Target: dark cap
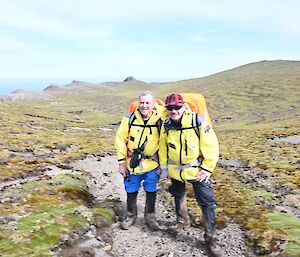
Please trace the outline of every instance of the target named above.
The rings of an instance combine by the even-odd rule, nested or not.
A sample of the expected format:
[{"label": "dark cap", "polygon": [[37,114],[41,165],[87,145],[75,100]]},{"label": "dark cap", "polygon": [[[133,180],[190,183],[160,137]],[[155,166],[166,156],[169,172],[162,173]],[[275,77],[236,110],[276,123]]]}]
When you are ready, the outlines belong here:
[{"label": "dark cap", "polygon": [[183,98],[180,94],[176,93],[171,93],[173,94],[168,95],[165,102],[166,106],[174,105],[175,106],[183,106],[184,103]]}]

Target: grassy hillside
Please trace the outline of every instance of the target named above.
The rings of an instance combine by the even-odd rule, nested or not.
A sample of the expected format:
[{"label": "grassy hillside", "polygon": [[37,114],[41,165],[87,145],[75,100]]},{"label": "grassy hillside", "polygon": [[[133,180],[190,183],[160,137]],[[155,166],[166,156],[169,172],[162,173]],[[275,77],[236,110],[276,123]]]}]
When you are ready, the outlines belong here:
[{"label": "grassy hillside", "polygon": [[[218,226],[225,226],[228,218],[237,222],[244,228],[249,239],[249,244],[253,246],[258,254],[273,254],[293,256],[300,256],[299,199],[300,186],[299,163],[300,145],[273,140],[277,138],[300,135],[300,89],[300,62],[279,60],[258,62],[215,74],[207,77],[160,84],[147,84],[139,81],[124,83],[89,84],[85,88],[85,83],[76,81],[64,87],[49,87],[45,92],[53,96],[52,100],[0,102],[0,133],[2,140],[0,144],[0,177],[1,181],[41,174],[51,164],[63,166],[75,159],[83,158],[88,154],[99,156],[106,152],[113,152],[113,137],[119,121],[126,112],[127,105],[143,90],[152,90],[163,100],[171,91],[202,93],[207,99],[210,114],[214,121],[214,126],[219,138],[221,150],[221,161],[214,174],[216,194],[219,202]],[[8,217],[25,212],[26,218],[18,223],[19,227],[9,241],[0,244],[0,251],[13,251],[10,244],[16,244],[15,237],[32,242],[30,231],[25,229],[32,218],[44,212],[51,213],[55,211],[56,202],[62,195],[59,188],[53,195],[53,210],[49,211],[42,208],[21,208],[24,200],[30,200],[34,192],[43,188],[47,191],[54,190],[37,181],[32,192],[24,187],[18,189],[22,194],[21,200],[14,200],[8,208],[5,201],[0,203],[0,216]],[[76,185],[75,180],[67,179],[75,191],[81,190],[84,184]],[[7,238],[7,228],[0,225],[0,239]],[[34,202],[43,207],[43,198],[36,197]],[[88,203],[72,201],[72,208],[79,204],[87,207]],[[191,198],[189,204],[191,208],[198,208]],[[7,199],[11,199],[9,191],[4,190]],[[86,222],[75,223],[78,227],[85,226]],[[57,235],[52,244],[44,247],[57,245]],[[66,219],[66,227],[74,221]],[[69,215],[70,209],[66,208],[65,216]],[[61,228],[64,233],[68,233],[65,228]]]}]

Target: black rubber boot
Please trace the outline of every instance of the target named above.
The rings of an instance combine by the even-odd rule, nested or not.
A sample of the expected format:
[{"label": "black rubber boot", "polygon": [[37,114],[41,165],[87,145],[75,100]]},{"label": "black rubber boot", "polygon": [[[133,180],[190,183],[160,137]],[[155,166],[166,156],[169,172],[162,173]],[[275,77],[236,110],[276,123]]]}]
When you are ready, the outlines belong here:
[{"label": "black rubber boot", "polygon": [[156,196],[156,192],[146,192],[146,201],[144,215],[146,225],[148,226],[151,231],[156,231],[160,229],[159,225],[156,220],[155,215],[155,208]]},{"label": "black rubber boot", "polygon": [[175,197],[175,205],[177,220],[177,231],[179,232],[189,227],[190,227],[191,224],[190,219],[188,213],[186,201],[186,197],[185,194],[182,198]]},{"label": "black rubber boot", "polygon": [[137,196],[138,192],[133,192],[135,193],[127,193],[127,215],[124,221],[121,222],[120,227],[121,229],[126,230],[135,223],[137,216]]},{"label": "black rubber boot", "polygon": [[216,237],[216,233],[215,214],[215,210],[214,206],[210,206],[212,207],[202,207],[203,217],[204,217],[205,229],[204,240],[206,244],[210,256],[215,257],[220,257],[224,255],[223,251],[217,243],[218,241]]}]

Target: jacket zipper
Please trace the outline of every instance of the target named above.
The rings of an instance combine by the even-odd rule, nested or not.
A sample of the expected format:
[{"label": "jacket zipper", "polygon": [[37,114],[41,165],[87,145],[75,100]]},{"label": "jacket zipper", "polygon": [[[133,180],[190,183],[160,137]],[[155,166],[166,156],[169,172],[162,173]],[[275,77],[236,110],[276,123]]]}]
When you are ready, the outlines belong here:
[{"label": "jacket zipper", "polygon": [[[137,148],[141,147],[140,146],[141,141],[143,134],[145,130],[145,128],[144,126],[139,140],[138,147]],[[134,167],[132,171],[134,174],[135,170],[134,172],[135,168]]]},{"label": "jacket zipper", "polygon": [[179,157],[180,164],[182,164],[182,147],[183,149],[182,144],[183,146],[182,141],[182,130],[180,130],[180,157],[179,155],[180,159]]},{"label": "jacket zipper", "polygon": [[[139,141],[138,145],[138,149],[140,146],[143,134],[146,128],[144,125]],[[145,126],[145,123],[143,120],[144,124]]]},{"label": "jacket zipper", "polygon": [[[182,138],[182,130],[180,130],[180,166],[182,163],[182,149],[183,151],[182,147],[183,149]],[[183,182],[184,182],[184,180],[182,176],[182,169],[180,169],[180,177]]]},{"label": "jacket zipper", "polygon": [[141,141],[143,134],[145,130],[145,127],[144,127],[139,140],[138,147],[137,148],[141,147],[140,146]]}]

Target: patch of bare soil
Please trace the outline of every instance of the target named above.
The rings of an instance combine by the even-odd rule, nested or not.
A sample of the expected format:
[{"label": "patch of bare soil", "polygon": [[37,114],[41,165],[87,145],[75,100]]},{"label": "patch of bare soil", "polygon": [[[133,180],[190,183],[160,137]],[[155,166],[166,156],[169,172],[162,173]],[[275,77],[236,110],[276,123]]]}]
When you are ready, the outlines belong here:
[{"label": "patch of bare soil", "polygon": [[[161,227],[160,231],[153,232],[148,229],[144,222],[143,213],[145,198],[144,190],[141,188],[138,197],[138,218],[136,224],[128,230],[120,230],[119,223],[124,215],[126,207],[126,195],[123,185],[123,179],[117,169],[117,161],[116,156],[106,156],[99,160],[93,157],[83,160],[74,162],[72,165],[75,170],[86,170],[89,174],[89,189],[97,201],[101,201],[108,200],[114,203],[114,207],[117,217],[116,222],[108,229],[100,231],[96,229],[90,229],[86,234],[85,239],[73,246],[61,249],[54,254],[57,256],[71,256],[75,257],[88,256],[119,256],[142,257],[166,256],[170,257],[189,256],[208,256],[203,239],[204,230],[200,228],[190,227],[178,237],[174,237],[172,227],[176,220],[173,200],[170,195],[163,186],[159,188],[157,198],[156,213],[157,219]],[[231,257],[254,256],[251,251],[247,248],[246,243],[243,237],[243,233],[237,224],[229,224],[227,227],[217,232],[219,237],[220,243],[224,250],[226,256]]]},{"label": "patch of bare soil", "polygon": [[300,144],[300,135],[294,135],[296,136],[291,136],[278,138],[274,138],[273,140],[279,142],[284,142],[292,144]]}]

